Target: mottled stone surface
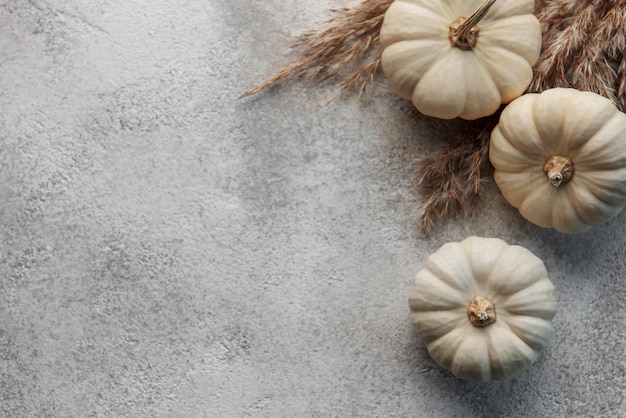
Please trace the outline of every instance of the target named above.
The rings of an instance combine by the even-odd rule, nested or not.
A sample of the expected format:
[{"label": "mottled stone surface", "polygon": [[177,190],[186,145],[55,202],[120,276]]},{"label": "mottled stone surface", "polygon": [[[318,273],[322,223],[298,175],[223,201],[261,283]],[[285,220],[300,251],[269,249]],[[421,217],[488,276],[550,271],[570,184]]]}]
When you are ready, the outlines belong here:
[{"label": "mottled stone surface", "polygon": [[[326,0],[131,1],[3,0],[0,7],[0,416],[291,417],[584,417],[625,416],[626,214],[579,236],[567,236],[530,225],[505,203],[494,184],[486,184],[481,215],[449,222],[428,239],[416,234],[416,218],[423,199],[414,189],[414,160],[431,152],[446,133],[446,124],[420,117],[411,122],[409,105],[396,97],[381,77],[359,103],[349,94],[329,103],[337,91],[330,85],[289,84],[239,102],[237,96],[286,62],[294,35],[325,18]],[[411,326],[407,301],[409,284],[427,256],[447,241],[458,241],[472,235],[493,236],[527,247],[544,261],[558,292],[559,306],[552,343],[534,366],[507,382],[480,384],[459,381],[432,361]]]}]

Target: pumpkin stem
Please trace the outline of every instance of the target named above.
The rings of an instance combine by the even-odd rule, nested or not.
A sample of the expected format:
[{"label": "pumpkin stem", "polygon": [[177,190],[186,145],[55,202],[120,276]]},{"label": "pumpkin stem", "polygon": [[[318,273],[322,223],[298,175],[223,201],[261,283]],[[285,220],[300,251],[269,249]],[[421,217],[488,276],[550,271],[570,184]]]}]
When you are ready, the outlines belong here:
[{"label": "pumpkin stem", "polygon": [[558,188],[563,184],[569,182],[573,178],[575,171],[574,163],[568,157],[557,155],[552,155],[546,162],[544,166],[544,172],[552,185]]},{"label": "pumpkin stem", "polygon": [[468,317],[473,326],[479,327],[483,327],[495,322],[496,320],[496,316],[495,305],[485,297],[478,295],[472,299],[468,306],[467,311]]},{"label": "pumpkin stem", "polygon": [[485,16],[496,0],[484,0],[477,10],[472,13],[469,18],[460,17],[451,23],[449,29],[449,38],[452,46],[457,47],[462,50],[473,50],[476,45],[479,31],[478,27],[476,26]]}]

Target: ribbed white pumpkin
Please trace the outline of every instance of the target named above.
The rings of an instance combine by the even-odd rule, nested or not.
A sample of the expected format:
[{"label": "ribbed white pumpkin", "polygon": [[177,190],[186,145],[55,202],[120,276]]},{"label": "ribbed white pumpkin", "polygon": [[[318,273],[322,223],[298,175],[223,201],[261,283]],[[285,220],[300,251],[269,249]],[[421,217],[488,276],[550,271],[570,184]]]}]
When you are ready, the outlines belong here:
[{"label": "ribbed white pumpkin", "polygon": [[626,114],[621,113],[610,100],[594,93],[561,88],[547,90],[540,94],[527,94],[510,103],[503,111],[499,123],[492,133],[490,145],[490,160],[495,169],[494,178],[505,199],[519,211],[529,221],[543,227],[550,227],[565,233],[578,233],[586,231],[594,225],[607,221],[619,213],[626,204]]},{"label": "ribbed white pumpkin", "polygon": [[529,366],[548,343],[552,330],[552,320],[556,313],[557,304],[554,287],[541,260],[521,246],[509,245],[500,239],[492,238],[470,237],[461,242],[447,243],[428,258],[423,269],[417,274],[411,287],[409,301],[412,321],[433,359],[441,366],[450,370],[459,378],[477,381],[500,380],[508,378]]},{"label": "ribbed white pumpkin", "polygon": [[402,97],[411,100],[422,114],[445,119],[460,117],[466,119],[475,119],[493,114],[503,103],[507,103],[522,94],[532,79],[532,66],[538,58],[541,47],[541,31],[539,22],[533,14],[534,0],[499,0],[489,6],[488,11],[476,24],[468,26],[467,36],[458,37],[459,18],[470,18],[481,6],[481,0],[396,0],[391,5],[385,15],[380,34],[380,40],[383,48],[381,65],[394,90]]}]

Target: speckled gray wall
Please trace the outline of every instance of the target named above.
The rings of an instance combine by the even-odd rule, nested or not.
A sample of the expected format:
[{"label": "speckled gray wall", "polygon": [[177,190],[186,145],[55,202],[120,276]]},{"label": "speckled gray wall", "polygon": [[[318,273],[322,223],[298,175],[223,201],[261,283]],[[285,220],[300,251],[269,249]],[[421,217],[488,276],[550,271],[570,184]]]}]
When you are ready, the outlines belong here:
[{"label": "speckled gray wall", "polygon": [[[626,214],[579,236],[565,236],[530,225],[505,203],[494,184],[486,184],[481,215],[447,222],[429,240],[416,234],[416,218],[423,198],[414,191],[414,160],[434,150],[449,125],[421,117],[411,122],[409,105],[396,97],[381,77],[359,102],[347,95],[329,103],[337,92],[331,85],[307,86],[295,82],[240,102],[235,97],[286,62],[294,35],[326,17],[324,10],[335,3],[319,0],[146,1],[6,0],[0,2],[0,416],[293,417],[492,417],[625,417]],[[493,236],[525,246],[544,260],[558,292],[559,306],[552,343],[533,366],[508,382],[481,384],[459,381],[432,361],[410,325],[407,299],[409,284],[427,256],[447,241],[458,241],[472,235]]]}]

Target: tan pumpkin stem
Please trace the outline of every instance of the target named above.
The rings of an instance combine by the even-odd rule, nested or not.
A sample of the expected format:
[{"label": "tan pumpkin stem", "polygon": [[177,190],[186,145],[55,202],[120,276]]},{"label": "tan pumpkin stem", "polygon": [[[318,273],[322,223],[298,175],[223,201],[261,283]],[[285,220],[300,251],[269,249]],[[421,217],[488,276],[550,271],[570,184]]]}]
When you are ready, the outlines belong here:
[{"label": "tan pumpkin stem", "polygon": [[451,23],[449,29],[449,38],[452,46],[457,47],[462,50],[473,50],[477,42],[479,30],[477,25],[485,16],[496,0],[484,0],[477,10],[472,13],[469,18],[460,17]]},{"label": "tan pumpkin stem", "polygon": [[544,172],[552,185],[558,188],[563,184],[569,182],[573,178],[575,171],[574,162],[567,157],[558,155],[552,155],[546,162],[544,166]]},{"label": "tan pumpkin stem", "polygon": [[496,321],[496,316],[495,305],[485,297],[478,295],[472,299],[468,306],[467,311],[468,317],[473,326],[482,327],[492,324]]}]

